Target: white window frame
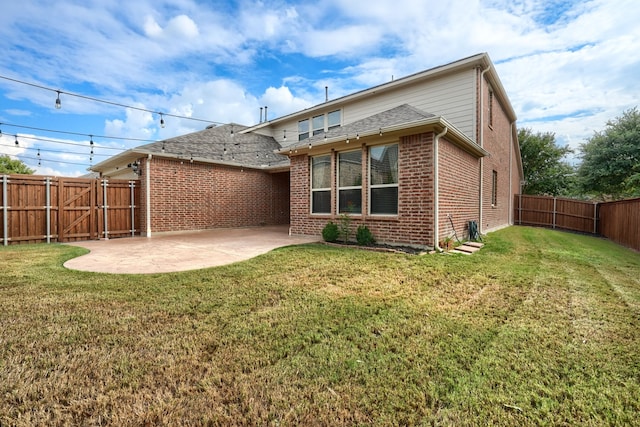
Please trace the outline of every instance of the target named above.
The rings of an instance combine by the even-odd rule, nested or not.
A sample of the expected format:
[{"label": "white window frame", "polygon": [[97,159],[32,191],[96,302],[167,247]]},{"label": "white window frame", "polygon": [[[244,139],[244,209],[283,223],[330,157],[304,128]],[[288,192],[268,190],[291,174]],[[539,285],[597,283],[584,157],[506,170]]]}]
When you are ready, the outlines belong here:
[{"label": "white window frame", "polygon": [[309,176],[310,180],[310,197],[309,204],[310,202],[309,210],[311,214],[318,215],[331,215],[331,204],[330,204],[328,212],[314,212],[313,208],[314,192],[329,192],[329,199],[331,202],[331,176],[329,182],[329,187],[315,188],[313,186],[313,166],[313,160],[322,157],[328,157],[329,163],[329,171],[331,171],[331,164],[332,160],[331,158],[331,154],[325,154],[321,155],[315,156],[310,157],[310,172]]},{"label": "white window frame", "polygon": [[[368,214],[374,216],[398,216],[399,208],[399,183],[400,171],[399,158],[398,160],[397,182],[392,184],[372,184],[371,173],[371,167],[372,163],[371,156],[371,149],[378,148],[388,146],[397,146],[398,156],[399,157],[399,150],[400,148],[398,143],[390,143],[390,144],[371,146],[368,150],[368,182],[369,186],[368,191]],[[396,202],[396,213],[371,213],[372,199],[372,190],[377,188],[397,188],[398,199]]]},{"label": "white window frame", "polygon": [[[326,116],[327,116],[326,123],[327,121],[327,130],[328,130],[341,126],[342,122],[342,110],[338,109],[340,110],[336,110],[328,112]],[[332,113],[333,115],[334,113],[338,113],[338,123],[333,125],[330,124],[330,120],[329,119]]]},{"label": "white window frame", "polygon": [[[307,118],[298,121],[298,141],[301,141],[310,137],[310,133],[311,119]],[[306,132],[301,132],[301,123],[305,122],[306,120],[307,128]],[[306,134],[306,136],[302,136]]]},{"label": "white window frame", "polygon": [[[311,131],[310,135],[314,136],[321,133],[325,132],[326,126],[326,116],[327,115],[323,114],[321,115],[317,115],[312,117],[311,122]],[[317,128],[315,123],[321,121],[321,126]],[[316,120],[319,119],[321,120]]]}]

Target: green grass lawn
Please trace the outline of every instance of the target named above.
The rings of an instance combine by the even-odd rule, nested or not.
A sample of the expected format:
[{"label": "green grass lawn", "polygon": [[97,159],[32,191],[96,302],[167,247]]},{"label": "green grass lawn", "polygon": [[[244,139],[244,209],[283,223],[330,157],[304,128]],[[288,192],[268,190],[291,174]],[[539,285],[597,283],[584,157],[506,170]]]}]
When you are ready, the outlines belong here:
[{"label": "green grass lawn", "polygon": [[34,245],[0,248],[0,425],[328,425],[628,425],[637,423],[640,410],[640,255],[602,239],[527,227],[512,227],[486,236],[484,249],[473,255],[408,255],[372,252],[317,244],[283,248],[251,260],[227,266],[182,273],[149,275],[113,275],[68,271],[61,265],[85,250],[65,245]]}]

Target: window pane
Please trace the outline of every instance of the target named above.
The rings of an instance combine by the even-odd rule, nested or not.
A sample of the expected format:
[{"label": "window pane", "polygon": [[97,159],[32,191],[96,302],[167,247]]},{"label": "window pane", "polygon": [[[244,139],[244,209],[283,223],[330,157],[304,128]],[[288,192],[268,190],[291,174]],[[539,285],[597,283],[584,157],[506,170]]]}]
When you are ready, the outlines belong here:
[{"label": "window pane", "polygon": [[371,185],[394,184],[398,184],[398,144],[375,147],[370,148],[370,156],[371,160],[370,167],[370,175]]},{"label": "window pane", "polygon": [[353,151],[355,152],[339,153],[339,187],[362,186],[362,153],[359,151]]},{"label": "window pane", "polygon": [[386,187],[384,188],[371,188],[371,214],[388,214],[397,215],[398,211],[398,187]]},{"label": "window pane", "polygon": [[323,132],[324,130],[324,115],[321,115],[313,117],[312,122],[313,135],[316,135]]},{"label": "window pane", "polygon": [[324,213],[331,214],[331,193],[329,189],[325,191],[312,191],[312,213]]},{"label": "window pane", "polygon": [[327,188],[331,187],[331,160],[329,155],[312,157],[312,188],[316,189],[319,188]]},{"label": "window pane", "polygon": [[298,122],[298,140],[302,140],[308,138],[309,136],[309,121],[310,120],[306,119]]},{"label": "window pane", "polygon": [[341,112],[342,111],[339,110],[331,112],[328,115],[328,128],[330,129],[334,127],[340,126],[341,122]]},{"label": "window pane", "polygon": [[351,189],[347,190],[339,190],[339,201],[340,213],[353,213],[357,214],[361,213],[361,207],[362,203],[361,198],[361,189]]}]

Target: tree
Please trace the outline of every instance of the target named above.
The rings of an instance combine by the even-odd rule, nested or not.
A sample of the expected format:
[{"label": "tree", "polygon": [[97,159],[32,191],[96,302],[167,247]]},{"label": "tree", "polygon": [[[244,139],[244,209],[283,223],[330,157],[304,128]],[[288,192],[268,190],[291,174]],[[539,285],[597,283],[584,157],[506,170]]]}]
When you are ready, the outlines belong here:
[{"label": "tree", "polygon": [[581,187],[586,194],[590,194],[605,199],[618,199],[627,197],[640,196],[640,114],[637,107],[624,112],[622,116],[607,122],[606,127],[603,131],[597,132],[580,147],[582,162],[578,170],[578,175]]},{"label": "tree", "polygon": [[560,147],[556,144],[555,134],[550,132],[533,134],[532,129],[525,128],[518,130],[518,137],[522,159],[525,182],[522,190],[523,194],[546,195],[567,195],[573,192],[575,177],[574,167],[562,159],[568,154],[573,152],[568,146]]},{"label": "tree", "polygon": [[0,155],[0,174],[33,174],[35,171],[29,168],[26,164],[19,160],[15,160],[11,159],[8,155]]}]

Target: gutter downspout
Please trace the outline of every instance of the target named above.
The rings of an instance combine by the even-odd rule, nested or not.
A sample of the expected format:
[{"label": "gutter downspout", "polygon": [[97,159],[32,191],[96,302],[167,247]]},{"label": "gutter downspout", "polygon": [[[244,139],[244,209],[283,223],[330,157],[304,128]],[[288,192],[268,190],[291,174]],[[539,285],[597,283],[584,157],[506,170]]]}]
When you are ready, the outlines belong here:
[{"label": "gutter downspout", "polygon": [[[492,69],[490,64],[486,69],[481,72],[480,79],[480,140],[480,147],[484,148],[484,106],[483,101],[484,95],[483,87],[484,77],[485,73]],[[483,219],[483,200],[484,168],[484,157],[480,157],[480,172],[479,195],[479,217],[478,232],[482,235],[483,225],[482,227]]]},{"label": "gutter downspout", "polygon": [[151,203],[150,178],[151,164],[152,154],[148,154],[147,161],[146,174],[145,172],[146,191],[145,199],[146,199],[145,207],[146,213],[146,237],[149,238],[151,237],[151,220],[150,216],[151,214],[150,201]]},{"label": "gutter downspout", "polygon": [[513,183],[512,174],[513,145],[515,142],[513,136],[514,136],[515,124],[515,120],[511,125],[509,152],[509,212],[508,216],[509,220],[509,226],[514,224],[514,206],[513,191],[512,193],[513,188],[512,181]]},{"label": "gutter downspout", "polygon": [[438,157],[438,144],[440,137],[444,136],[448,131],[448,127],[445,126],[443,130],[439,134],[435,135],[433,144],[434,148],[434,152],[433,157],[434,161],[434,165],[433,169],[434,173],[434,238],[434,248],[439,252],[444,251],[439,246],[439,181],[438,176],[439,172],[438,163],[439,162]]}]

